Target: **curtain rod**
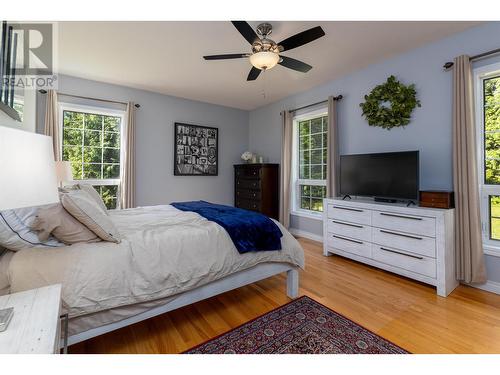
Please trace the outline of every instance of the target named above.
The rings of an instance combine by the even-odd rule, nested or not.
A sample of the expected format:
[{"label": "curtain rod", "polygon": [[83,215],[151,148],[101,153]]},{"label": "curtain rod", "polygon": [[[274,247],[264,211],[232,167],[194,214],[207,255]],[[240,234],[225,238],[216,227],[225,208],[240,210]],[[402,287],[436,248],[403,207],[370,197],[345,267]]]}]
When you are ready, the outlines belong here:
[{"label": "curtain rod", "polygon": [[[496,49],[489,51],[473,56],[469,58],[470,61],[479,60],[485,57],[491,56],[493,55],[500,54],[500,48]],[[443,67],[446,70],[450,69],[454,64],[454,62],[449,61],[444,64]]]},{"label": "curtain rod", "polygon": [[[296,111],[304,109],[318,105],[323,104],[328,102],[328,100],[324,100],[319,102],[318,102],[307,105],[290,110],[288,111],[291,112],[296,112]],[[344,97],[341,95],[337,95],[339,96],[333,97],[333,100],[338,101],[342,99]]]},{"label": "curtain rod", "polygon": [[[67,96],[81,99],[85,99],[98,101],[112,103],[127,105],[129,103],[124,102],[111,100],[105,99],[96,98],[84,96],[74,95],[72,94],[58,93],[58,95]],[[46,90],[42,89],[38,91],[42,94],[46,94],[47,92]],[[133,105],[137,108],[140,108],[140,104]]]}]

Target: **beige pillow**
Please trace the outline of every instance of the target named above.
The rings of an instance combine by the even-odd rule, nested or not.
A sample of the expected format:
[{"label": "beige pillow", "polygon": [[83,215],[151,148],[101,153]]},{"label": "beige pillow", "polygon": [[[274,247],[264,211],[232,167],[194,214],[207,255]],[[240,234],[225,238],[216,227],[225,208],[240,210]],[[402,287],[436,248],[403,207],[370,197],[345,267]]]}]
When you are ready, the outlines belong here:
[{"label": "beige pillow", "polygon": [[118,243],[120,242],[120,237],[116,228],[110,219],[102,210],[91,196],[85,190],[74,190],[61,194],[61,202],[65,209],[76,219],[83,224],[103,240]]},{"label": "beige pillow", "polygon": [[15,253],[11,251],[4,249],[0,247],[0,296],[8,293],[10,288],[10,281],[8,275],[8,268],[10,261]]},{"label": "beige pillow", "polygon": [[76,186],[80,189],[88,193],[91,197],[98,205],[103,211],[107,216],[108,212],[107,214],[107,208],[104,203],[100,195],[99,194],[92,185],[86,184],[77,184]]},{"label": "beige pillow", "polygon": [[49,236],[51,234],[59,240],[67,244],[72,244],[82,242],[95,242],[100,241],[100,238],[94,233],[68,213],[61,204],[57,204],[44,208],[40,208],[31,226],[31,228],[37,231],[40,240],[45,241]]}]

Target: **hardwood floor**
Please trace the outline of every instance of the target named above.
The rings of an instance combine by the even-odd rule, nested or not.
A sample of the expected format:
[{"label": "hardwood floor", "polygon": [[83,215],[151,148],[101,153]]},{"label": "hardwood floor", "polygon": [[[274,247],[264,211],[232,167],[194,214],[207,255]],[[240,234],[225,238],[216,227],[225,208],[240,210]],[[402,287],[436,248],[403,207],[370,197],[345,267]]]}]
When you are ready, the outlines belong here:
[{"label": "hardwood floor", "polygon": [[[500,353],[500,296],[473,288],[461,285],[447,298],[438,297],[432,287],[337,256],[323,257],[321,244],[307,239],[299,239],[306,252],[306,270],[301,272],[300,294],[309,296],[413,353]],[[289,301],[285,293],[285,277],[280,275],[195,304],[69,347],[69,353],[179,353],[241,324]]]}]

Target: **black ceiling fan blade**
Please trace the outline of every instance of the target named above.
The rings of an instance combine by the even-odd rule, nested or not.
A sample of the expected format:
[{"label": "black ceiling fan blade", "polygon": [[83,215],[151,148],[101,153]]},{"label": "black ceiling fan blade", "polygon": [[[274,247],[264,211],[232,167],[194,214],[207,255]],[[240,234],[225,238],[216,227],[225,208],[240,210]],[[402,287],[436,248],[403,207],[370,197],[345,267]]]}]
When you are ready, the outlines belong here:
[{"label": "black ceiling fan blade", "polygon": [[313,67],[301,61],[285,56],[280,56],[282,60],[278,63],[281,65],[288,68],[301,72],[306,73]]},{"label": "black ceiling fan blade", "polygon": [[231,59],[244,58],[249,56],[249,54],[247,53],[243,53],[239,54],[232,54],[214,55],[204,56],[202,57],[206,60],[218,60]]},{"label": "black ceiling fan blade", "polygon": [[261,72],[261,70],[254,67],[253,66],[249,73],[247,79],[247,81],[252,81],[256,79],[257,79]]},{"label": "black ceiling fan blade", "polygon": [[231,21],[232,23],[244,38],[251,44],[253,44],[256,40],[260,40],[256,33],[249,24],[245,21]]},{"label": "black ceiling fan blade", "polygon": [[325,35],[325,33],[321,27],[317,26],[294,35],[277,44],[282,47],[284,51],[290,50],[298,47],[313,41]]}]

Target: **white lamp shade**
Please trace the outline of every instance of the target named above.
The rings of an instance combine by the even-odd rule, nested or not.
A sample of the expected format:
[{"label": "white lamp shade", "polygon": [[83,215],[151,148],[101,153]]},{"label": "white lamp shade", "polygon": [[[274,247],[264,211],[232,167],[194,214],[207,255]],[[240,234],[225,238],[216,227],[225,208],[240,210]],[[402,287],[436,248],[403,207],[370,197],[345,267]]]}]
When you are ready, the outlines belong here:
[{"label": "white lamp shade", "polygon": [[0,210],[27,207],[55,203],[59,201],[52,141],[50,137],[6,127],[0,125]]},{"label": "white lamp shade", "polygon": [[68,182],[73,180],[73,176],[72,172],[71,163],[68,161],[57,161],[55,162],[56,174],[57,182],[59,183]]},{"label": "white lamp shade", "polygon": [[250,61],[253,66],[261,70],[265,70],[270,69],[277,65],[280,59],[279,55],[277,53],[266,51],[258,52],[250,56]]}]

